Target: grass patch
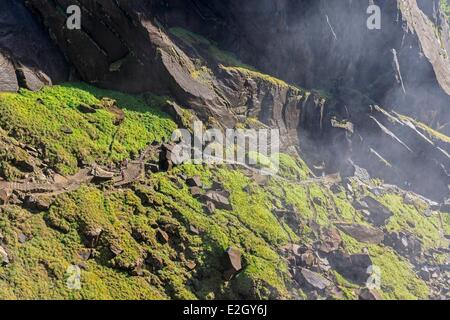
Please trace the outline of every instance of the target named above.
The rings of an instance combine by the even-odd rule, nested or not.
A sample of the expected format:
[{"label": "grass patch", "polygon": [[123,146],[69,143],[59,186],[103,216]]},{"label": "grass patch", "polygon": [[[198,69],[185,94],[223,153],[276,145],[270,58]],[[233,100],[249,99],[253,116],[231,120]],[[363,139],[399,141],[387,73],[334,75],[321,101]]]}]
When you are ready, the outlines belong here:
[{"label": "grass patch", "polygon": [[[103,163],[118,161],[137,154],[154,140],[160,141],[169,137],[176,125],[167,115],[159,111],[161,100],[155,99],[151,100],[150,105],[144,97],[127,95],[122,93],[98,89],[84,84],[67,84],[62,86],[46,87],[36,93],[23,89],[18,93],[0,93],[0,127],[10,136],[21,142],[25,143],[42,150],[50,165],[60,173],[67,174],[74,173],[79,163],[91,163],[95,161]],[[115,115],[101,108],[92,114],[81,113],[78,109],[79,104],[98,105],[101,97],[107,97],[117,100],[119,107],[125,112],[125,119],[120,126],[114,126]]]}]

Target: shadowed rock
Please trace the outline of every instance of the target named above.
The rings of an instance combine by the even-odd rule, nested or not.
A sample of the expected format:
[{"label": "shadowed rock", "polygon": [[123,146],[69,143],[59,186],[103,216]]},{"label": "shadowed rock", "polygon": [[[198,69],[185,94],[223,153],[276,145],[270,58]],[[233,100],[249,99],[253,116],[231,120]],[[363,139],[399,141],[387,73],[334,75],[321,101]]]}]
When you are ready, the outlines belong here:
[{"label": "shadowed rock", "polygon": [[326,278],[319,274],[315,272],[309,270],[305,268],[302,268],[300,272],[299,277],[300,283],[307,285],[315,289],[322,290],[323,290],[332,285],[332,282],[326,279]]},{"label": "shadowed rock", "polygon": [[237,248],[231,247],[230,247],[225,251],[224,258],[223,270],[224,269],[223,275],[224,279],[228,281],[232,279],[238,272],[242,270],[241,252]]},{"label": "shadowed rock", "polygon": [[337,224],[338,228],[347,234],[354,238],[360,242],[374,244],[378,244],[384,241],[384,235],[383,231],[375,228],[357,224]]}]

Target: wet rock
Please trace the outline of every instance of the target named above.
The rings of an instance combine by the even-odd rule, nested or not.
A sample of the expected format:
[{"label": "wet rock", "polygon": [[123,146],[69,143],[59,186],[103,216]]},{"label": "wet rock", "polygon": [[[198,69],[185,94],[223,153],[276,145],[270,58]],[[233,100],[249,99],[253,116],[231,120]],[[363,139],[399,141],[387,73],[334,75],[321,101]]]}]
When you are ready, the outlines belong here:
[{"label": "wet rock", "polygon": [[426,281],[430,281],[431,279],[431,273],[427,266],[423,267],[422,267],[420,271],[418,273],[419,277]]},{"label": "wet rock", "polygon": [[370,216],[368,217],[369,221],[373,223],[374,225],[381,226],[386,224],[386,222],[393,214],[391,211],[377,200],[371,196],[366,196],[363,200],[368,206],[368,211],[370,212]]},{"label": "wet rock", "polygon": [[350,255],[341,251],[337,251],[328,256],[330,266],[343,276],[353,282],[360,284],[365,284],[368,278],[369,278],[368,269],[372,265],[372,261],[369,255],[365,254],[358,254]]},{"label": "wet rock", "polygon": [[176,188],[181,190],[182,188],[183,190],[184,184],[180,181],[179,177],[175,176],[169,176],[169,180],[174,184]]},{"label": "wet rock", "polygon": [[35,170],[35,165],[31,158],[29,157],[26,158],[26,159],[15,161],[13,162],[15,167],[16,167],[23,172],[29,173],[33,173]]},{"label": "wet rock", "polygon": [[450,199],[446,199],[441,205],[439,209],[441,211],[446,213],[450,213]]},{"label": "wet rock", "polygon": [[323,290],[332,285],[332,282],[326,279],[326,278],[319,274],[315,272],[309,270],[305,268],[302,268],[296,279],[299,284],[304,285],[309,285],[311,288],[319,290]]},{"label": "wet rock", "polygon": [[330,189],[333,193],[334,194],[338,194],[342,192],[343,191],[345,190],[338,184],[333,184],[330,188]]},{"label": "wet rock", "polygon": [[354,171],[354,176],[358,178],[359,180],[364,181],[370,181],[371,178],[369,172],[365,169],[361,167],[354,164],[353,163]]},{"label": "wet rock", "polygon": [[[186,114],[186,112],[179,105],[174,102],[168,100],[163,108],[175,121],[177,125],[181,128],[189,127],[191,124],[193,120],[191,119],[187,119]],[[191,123],[186,123],[189,122]]]},{"label": "wet rock", "polygon": [[226,210],[233,210],[233,209],[228,198],[229,197],[229,193],[225,191],[216,191],[208,190],[202,197],[203,201],[207,202],[208,201],[212,202],[214,204],[216,208]]},{"label": "wet rock", "polygon": [[382,300],[382,298],[379,293],[377,293],[374,289],[366,288],[368,287],[361,289],[359,292],[359,300]]},{"label": "wet rock", "polygon": [[429,208],[424,211],[424,216],[428,218],[432,217],[433,215],[433,211]]},{"label": "wet rock", "polygon": [[195,269],[197,265],[196,264],[194,261],[189,260],[188,262],[187,260],[185,264],[188,269],[192,271],[193,270]]},{"label": "wet rock", "polygon": [[[113,256],[114,257],[118,256],[124,252],[124,250],[119,244],[115,242],[111,242],[110,244],[109,242],[109,249],[111,253]],[[121,264],[116,266],[122,269],[128,269],[130,268],[122,264],[122,262],[118,262]]]},{"label": "wet rock", "polygon": [[10,262],[9,257],[5,249],[1,246],[0,247],[0,266],[5,266],[9,264]]},{"label": "wet rock", "polygon": [[413,195],[409,193],[406,193],[404,196],[404,203],[410,205],[414,205],[415,203],[415,199]]},{"label": "wet rock", "polygon": [[217,191],[224,190],[224,187],[222,183],[218,181],[214,180],[213,182],[210,190]]},{"label": "wet rock", "polygon": [[190,225],[189,228],[189,230],[192,234],[199,235],[200,233],[199,229],[192,225]]},{"label": "wet rock", "polygon": [[83,249],[79,251],[78,254],[81,259],[86,261],[89,260],[92,254],[92,250],[88,249]]},{"label": "wet rock", "polygon": [[118,108],[118,105],[116,100],[108,97],[103,97],[100,102],[101,107],[105,109],[109,109]]},{"label": "wet rock", "polygon": [[156,253],[152,252],[150,252],[147,256],[145,260],[146,264],[148,264],[153,272],[163,269],[165,265],[164,261],[162,257]]},{"label": "wet rock", "polygon": [[319,205],[317,206],[322,206],[323,204],[323,203],[322,199],[318,197],[314,197],[313,200],[314,204]]},{"label": "wet rock", "polygon": [[189,178],[186,180],[186,184],[190,187],[195,187],[202,188],[202,182],[200,176],[195,176],[191,178]]},{"label": "wet rock", "polygon": [[310,268],[314,267],[316,264],[316,258],[315,254],[312,250],[308,250],[306,251],[300,255],[300,264],[305,267]]},{"label": "wet rock", "polygon": [[145,171],[149,173],[158,173],[160,170],[159,166],[157,164],[151,163],[146,163],[145,166]]},{"label": "wet rock", "polygon": [[382,230],[362,225],[356,224],[337,224],[337,227],[344,232],[354,238],[360,242],[374,244],[378,244],[383,242],[384,238],[384,234]]},{"label": "wet rock", "polygon": [[302,251],[302,247],[300,245],[294,244],[290,244],[286,246],[286,250],[288,250],[288,252],[294,254],[296,256],[301,256]]},{"label": "wet rock", "polygon": [[242,270],[241,252],[237,248],[231,247],[230,247],[225,251],[224,258],[223,267],[224,273],[223,271],[223,276],[226,281],[230,281],[234,276]]},{"label": "wet rock", "polygon": [[28,237],[24,234],[23,233],[19,233],[18,235],[18,239],[19,243],[23,244],[24,243],[28,241]]},{"label": "wet rock", "polygon": [[0,91],[5,92],[15,92],[19,90],[19,86],[16,75],[16,71],[12,62],[0,51]]},{"label": "wet rock", "polygon": [[364,201],[359,200],[355,200],[353,204],[354,208],[358,210],[368,210],[369,208],[368,204]]},{"label": "wet rock", "polygon": [[51,85],[51,81],[46,74],[38,70],[33,70],[28,67],[24,65],[21,65],[16,68],[16,73],[18,81],[20,85],[32,91],[38,91],[47,85]]}]

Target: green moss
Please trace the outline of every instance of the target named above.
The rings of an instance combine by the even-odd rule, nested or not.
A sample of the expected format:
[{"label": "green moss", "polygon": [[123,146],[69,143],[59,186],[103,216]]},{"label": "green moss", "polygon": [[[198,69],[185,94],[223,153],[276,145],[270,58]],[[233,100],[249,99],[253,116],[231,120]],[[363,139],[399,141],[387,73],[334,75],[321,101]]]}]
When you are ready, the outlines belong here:
[{"label": "green moss", "polygon": [[345,192],[341,192],[337,194],[332,196],[339,218],[344,222],[348,223],[352,223],[365,224],[365,222],[360,212],[356,210],[348,200]]},{"label": "green moss", "polygon": [[390,249],[379,246],[372,246],[369,249],[374,265],[381,269],[381,288],[382,294],[385,299],[407,300],[427,299],[429,295],[429,290],[425,283],[415,274],[410,264],[405,260],[397,255]]},{"label": "green moss", "polygon": [[428,126],[421,122],[409,117],[396,113],[396,114],[401,120],[410,122],[419,130],[423,133],[430,139],[434,141],[437,141],[446,143],[450,143],[450,137]]},{"label": "green moss", "polygon": [[228,66],[239,66],[251,69],[253,68],[242,63],[233,53],[219,49],[216,44],[212,42],[206,38],[202,36],[182,28],[176,27],[169,29],[169,32],[181,40],[187,45],[191,47],[200,47],[206,49],[209,55],[215,58],[218,62]]},{"label": "green moss", "polygon": [[[171,212],[177,220],[186,225],[194,226],[201,231],[201,251],[199,265],[207,267],[208,276],[197,285],[203,289],[196,293],[198,297],[208,298],[215,297],[237,298],[243,296],[254,298],[268,298],[268,292],[263,289],[269,287],[282,295],[286,294],[285,280],[287,279],[287,271],[285,263],[274,249],[280,245],[286,243],[288,236],[285,230],[267,208],[266,195],[262,194],[262,190],[253,185],[252,196],[248,197],[243,188],[249,184],[249,180],[241,173],[222,168],[217,170],[207,171],[206,177],[202,173],[202,166],[187,165],[182,168],[191,175],[199,175],[208,180],[212,179],[211,174],[217,175],[214,179],[220,180],[231,193],[231,199],[233,206],[233,212],[218,210],[212,215],[206,215],[199,201],[191,196],[187,187],[179,188],[176,183],[164,175],[157,175],[152,178],[158,185],[158,191],[164,195],[162,208]],[[244,272],[240,275],[228,286],[221,278],[220,260],[225,249],[230,246],[241,248],[246,267]]]},{"label": "green moss", "polygon": [[[102,90],[82,84],[68,84],[63,86],[45,87],[40,91],[33,92],[22,89],[19,93],[0,93],[0,127],[17,140],[37,148],[42,148],[51,165],[61,173],[74,173],[79,162],[104,162],[118,161],[137,153],[153,141],[159,141],[170,136],[176,125],[164,114],[157,110],[157,105],[148,105],[143,98],[110,91]],[[117,100],[118,104],[125,113],[125,119],[121,126],[115,126],[113,123],[116,116],[107,110],[99,109],[93,114],[83,114],[77,108],[80,104],[93,105],[98,104],[101,97],[109,97]]]},{"label": "green moss", "polygon": [[440,6],[442,11],[446,16],[450,24],[450,2],[447,0],[440,0]]},{"label": "green moss", "polygon": [[406,300],[427,299],[429,294],[429,290],[424,281],[418,278],[413,269],[413,267],[405,258],[401,257],[390,248],[385,247],[382,245],[371,245],[360,243],[355,239],[341,232],[341,236],[347,251],[352,254],[362,253],[366,248],[372,259],[374,266],[380,268],[381,274],[381,293],[384,299],[401,300]]},{"label": "green moss", "polygon": [[416,206],[409,204],[405,204],[403,199],[401,196],[392,194],[387,194],[377,198],[378,200],[392,211],[393,215],[390,219],[386,227],[390,231],[407,231],[417,236],[422,242],[424,249],[439,247],[444,244],[440,233],[440,224],[439,217],[436,213],[431,217],[426,217],[424,213],[426,209],[425,205],[421,200],[417,199]]},{"label": "green moss", "polygon": [[[132,277],[127,274],[113,269],[95,259],[83,263],[78,253],[84,249],[79,233],[74,228],[65,234],[49,228],[46,224],[42,214],[32,214],[14,207],[0,213],[0,231],[7,237],[8,245],[8,251],[12,258],[12,263],[5,268],[0,268],[0,288],[8,288],[0,291],[0,299],[147,299],[166,298],[164,293],[149,285],[145,278]],[[108,219],[103,219],[98,211],[101,206],[98,192],[91,189],[84,189],[82,193],[86,194],[85,203],[79,202],[80,214],[86,215],[90,206],[94,212],[86,221],[95,221],[95,223],[106,223],[105,227],[111,227],[108,223]],[[72,290],[67,287],[68,266],[84,263],[81,273],[81,290]],[[18,241],[18,233],[22,233],[29,239],[23,243]],[[72,210],[70,205],[66,205],[61,208]],[[74,212],[70,212],[72,218]]]},{"label": "green moss", "polygon": [[278,156],[279,162],[279,170],[278,174],[283,177],[296,181],[305,180],[312,175],[311,171],[303,160],[297,157],[294,157],[284,153],[280,153],[274,156]]},{"label": "green moss", "polygon": [[276,86],[284,89],[291,88],[297,91],[299,90],[299,89],[295,87],[288,84],[284,81],[269,75],[262,73],[261,72],[244,67],[235,66],[229,67],[231,66],[222,66],[223,69],[230,72],[237,72],[246,76],[250,78],[260,79],[267,82],[271,83]]},{"label": "green moss", "polygon": [[337,284],[339,288],[342,292],[344,296],[344,299],[349,300],[355,300],[358,298],[357,293],[357,289],[359,289],[359,286],[352,283],[346,279],[336,271],[332,271]]},{"label": "green moss", "polygon": [[218,178],[224,185],[227,190],[231,192],[231,202],[233,206],[233,213],[249,228],[266,239],[268,242],[276,244],[283,244],[287,242],[288,236],[271,211],[271,204],[268,200],[268,196],[263,189],[256,185],[251,183],[250,179],[246,177],[239,171],[231,171],[221,168],[218,172]]}]

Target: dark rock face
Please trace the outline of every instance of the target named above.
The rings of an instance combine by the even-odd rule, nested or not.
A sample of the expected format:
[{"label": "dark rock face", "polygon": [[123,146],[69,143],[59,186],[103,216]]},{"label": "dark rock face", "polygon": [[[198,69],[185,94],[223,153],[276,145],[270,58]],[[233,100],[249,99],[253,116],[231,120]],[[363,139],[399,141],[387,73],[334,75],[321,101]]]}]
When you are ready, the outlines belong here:
[{"label": "dark rock face", "polygon": [[34,15],[30,13],[24,5],[22,1],[4,0],[0,4],[0,91],[17,91],[19,85],[32,90],[40,89],[44,85],[46,85],[67,80],[69,76],[69,68],[63,56],[52,42],[47,34]]},{"label": "dark rock face", "polygon": [[15,72],[16,72],[13,64],[9,58],[0,52],[0,90],[3,91],[8,91],[13,92],[18,91],[19,87],[17,79]]},{"label": "dark rock face", "polygon": [[241,252],[236,248],[232,247],[230,247],[225,251],[223,260],[224,260],[223,264],[224,263],[223,267],[224,271],[223,275],[224,279],[228,281],[232,279],[238,272],[242,270]]},{"label": "dark rock face", "polygon": [[[190,74],[194,67],[192,62],[169,38],[162,29],[158,27],[153,17],[149,2],[145,1],[91,1],[85,0],[79,1],[82,15],[81,24],[81,30],[69,30],[66,26],[67,17],[63,9],[68,7],[71,3],[61,0],[51,2],[43,0],[30,0],[26,2],[28,7],[42,17],[43,22],[62,51],[77,71],[82,80],[104,87],[133,93],[150,91],[162,94],[170,94],[184,104],[196,109],[206,118],[211,115],[222,116],[225,124],[233,122],[231,118],[220,106],[213,91],[207,86],[195,80]],[[206,108],[212,105],[216,108]]]},{"label": "dark rock face", "polygon": [[382,299],[379,293],[378,294],[375,290],[368,288],[364,288],[360,290],[359,297],[360,300],[382,300]]},{"label": "dark rock face", "polygon": [[[403,5],[396,1],[374,1],[382,10],[382,30],[369,30],[366,25],[369,16],[366,12],[370,1],[280,1],[262,0],[242,1],[194,0],[183,5],[178,1],[172,1],[163,8],[162,1],[154,0],[154,6],[160,10],[156,12],[161,20],[169,25],[180,25],[204,33],[203,23],[213,25],[206,31],[207,35],[222,42],[224,47],[231,48],[247,61],[265,71],[307,88],[323,88],[331,91],[340,86],[350,87],[365,93],[380,104],[406,112],[422,112],[421,119],[430,121],[446,121],[450,119],[433,119],[432,111],[443,113],[449,103],[450,85],[450,71],[446,65],[448,61],[443,50],[448,44],[448,26],[439,11],[438,0],[422,1],[409,0]],[[434,32],[435,28],[443,28],[442,40],[443,48],[436,45]],[[434,107],[426,111],[421,107],[424,103]]]},{"label": "dark rock face", "polygon": [[349,255],[343,252],[339,251],[329,256],[328,260],[329,260],[331,267],[337,271],[348,279],[356,283],[361,284],[365,284],[369,277],[368,268],[373,265],[370,256],[365,254],[359,254]]},{"label": "dark rock face", "polygon": [[367,204],[370,215],[368,218],[372,223],[378,226],[380,226],[385,225],[386,221],[393,215],[392,212],[377,200],[371,196],[368,196],[363,199],[363,203]]}]

